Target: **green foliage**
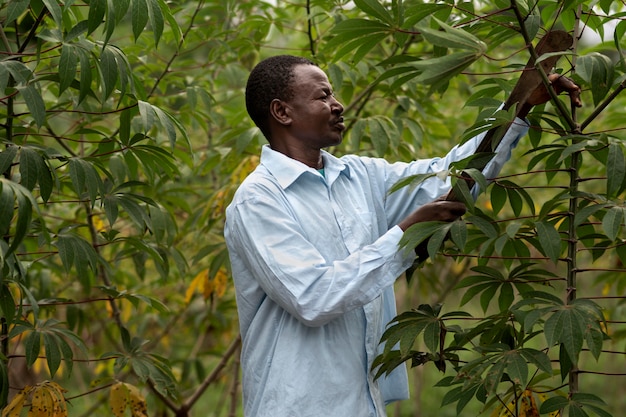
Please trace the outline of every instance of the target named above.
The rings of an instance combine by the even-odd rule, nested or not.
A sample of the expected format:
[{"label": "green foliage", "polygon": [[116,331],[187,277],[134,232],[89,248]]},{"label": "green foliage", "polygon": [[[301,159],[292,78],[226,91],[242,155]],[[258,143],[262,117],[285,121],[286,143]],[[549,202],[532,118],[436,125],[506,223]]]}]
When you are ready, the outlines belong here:
[{"label": "green foliage", "polygon": [[[451,175],[457,197],[468,203],[469,213],[460,222],[418,224],[405,235],[403,243],[411,247],[427,240],[431,261],[420,267],[410,285],[444,281],[451,300],[457,298],[463,311],[446,312],[441,303],[420,301],[418,308],[401,312],[385,331],[383,353],[375,361],[379,377],[406,362],[413,366],[433,364],[446,374],[437,385],[444,390],[443,403],[459,414],[475,403],[498,414],[510,400],[524,400],[523,392],[551,392],[538,409],[545,414],[561,409],[574,416],[615,414],[618,410],[589,392],[586,355],[600,362],[612,354],[606,345],[626,336],[613,322],[620,322],[618,304],[594,296],[602,289],[617,296],[623,294],[626,247],[624,243],[626,172],[621,94],[626,78],[621,44],[626,30],[623,7],[609,0],[458,2],[313,0],[309,2],[114,0],[69,1],[0,1],[0,90],[2,95],[0,140],[0,307],[3,317],[0,404],[6,405],[17,383],[11,370],[22,359],[33,381],[67,378],[74,409],[83,411],[106,400],[100,390],[112,381],[134,381],[159,394],[147,402],[155,413],[183,415],[209,398],[217,415],[224,383],[234,386],[231,402],[237,405],[237,345],[237,319],[222,234],[225,208],[238,184],[256,165],[263,138],[246,117],[242,94],[247,73],[261,57],[285,51],[314,59],[327,72],[344,107],[348,129],[344,143],[332,151],[338,154],[353,152],[395,160],[440,155],[456,143],[510,122],[512,112],[498,111],[531,53],[526,48],[554,26],[571,32],[584,22],[586,31],[608,36],[596,46],[578,42],[575,50],[562,54],[556,69],[582,85],[584,108],[572,110],[565,99],[535,108],[529,117],[532,127],[500,179],[485,179],[479,171],[488,158],[468,158],[438,176]],[[453,261],[460,271],[457,283],[440,276]],[[484,193],[474,202],[466,181],[470,177]],[[417,186],[428,177],[408,178],[397,186]]]}]

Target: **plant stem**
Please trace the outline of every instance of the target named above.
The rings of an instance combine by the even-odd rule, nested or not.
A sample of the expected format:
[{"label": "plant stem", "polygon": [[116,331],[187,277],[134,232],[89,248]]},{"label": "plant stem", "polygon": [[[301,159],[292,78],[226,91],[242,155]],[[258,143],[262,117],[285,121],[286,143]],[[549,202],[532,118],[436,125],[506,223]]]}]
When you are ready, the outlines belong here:
[{"label": "plant stem", "polygon": [[[567,284],[566,303],[570,304],[577,298],[577,248],[578,240],[575,222],[575,218],[578,208],[578,201],[579,173],[582,160],[582,156],[581,152],[576,152],[571,155],[569,191],[570,198],[569,201],[568,219],[569,223],[567,245],[567,256],[566,261],[567,267],[566,280]],[[578,372],[578,363],[572,363],[572,368],[568,374],[569,379],[568,384],[570,397],[577,392],[579,387]],[[582,10],[580,5],[576,13],[575,31],[574,38],[577,39],[580,31],[580,18]],[[573,143],[579,142],[581,139],[573,139]],[[577,115],[572,111],[574,118]],[[576,126],[575,120],[574,125]]]}]

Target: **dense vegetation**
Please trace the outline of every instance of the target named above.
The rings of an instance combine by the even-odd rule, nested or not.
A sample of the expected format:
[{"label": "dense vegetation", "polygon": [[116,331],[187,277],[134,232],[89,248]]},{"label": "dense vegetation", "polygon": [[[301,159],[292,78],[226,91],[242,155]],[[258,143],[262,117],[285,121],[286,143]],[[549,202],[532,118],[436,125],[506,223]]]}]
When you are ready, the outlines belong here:
[{"label": "dense vegetation", "polygon": [[[531,129],[500,178],[495,179],[462,220],[447,228],[432,223],[413,229],[406,240],[416,243],[429,238],[431,259],[397,283],[401,313],[386,335],[388,349],[380,358],[381,372],[405,362],[413,367],[415,401],[389,407],[389,415],[454,415],[469,410],[498,416],[565,415],[619,415],[625,400],[612,395],[624,380],[624,280],[626,249],[624,238],[626,173],[624,158],[624,56],[620,46],[626,27],[623,4],[611,1],[444,1],[308,0],[284,1],[45,0],[0,1],[1,150],[0,155],[0,307],[1,311],[0,402],[4,416],[33,415],[239,415],[238,338],[235,300],[222,233],[224,210],[239,182],[256,166],[263,139],[246,115],[242,93],[247,73],[261,57],[282,53],[300,54],[315,60],[327,72],[344,107],[349,131],[335,154],[354,152],[397,160],[439,155],[471,134],[511,121],[511,112],[497,111],[531,57],[538,40],[554,28],[573,34],[574,46],[560,56],[556,70],[574,79],[583,87],[583,109],[573,108],[565,97],[535,109],[529,116]],[[465,166],[459,165],[448,174],[457,179]],[[480,173],[467,170],[479,182]]]}]

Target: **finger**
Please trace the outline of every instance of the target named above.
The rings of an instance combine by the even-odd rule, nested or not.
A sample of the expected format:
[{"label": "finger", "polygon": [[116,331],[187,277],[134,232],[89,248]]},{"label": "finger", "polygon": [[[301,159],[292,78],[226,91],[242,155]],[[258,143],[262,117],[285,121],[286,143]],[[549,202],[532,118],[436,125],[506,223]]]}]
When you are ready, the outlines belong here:
[{"label": "finger", "polygon": [[567,77],[559,74],[550,74],[549,78],[556,93],[559,94],[565,92],[570,95],[570,98],[573,105],[577,107],[582,107],[582,102],[580,98],[581,89],[574,81]]},{"label": "finger", "polygon": [[455,201],[449,201],[445,202],[440,202],[443,203],[441,214],[447,219],[451,221],[455,220],[465,214],[467,210],[465,204],[461,202]]}]

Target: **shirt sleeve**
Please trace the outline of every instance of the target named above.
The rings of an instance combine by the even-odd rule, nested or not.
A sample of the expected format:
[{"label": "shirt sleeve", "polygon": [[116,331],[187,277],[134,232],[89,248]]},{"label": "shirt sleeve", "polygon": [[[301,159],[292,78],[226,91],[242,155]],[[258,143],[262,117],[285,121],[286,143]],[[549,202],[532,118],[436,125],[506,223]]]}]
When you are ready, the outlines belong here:
[{"label": "shirt sleeve", "polygon": [[297,221],[279,201],[266,195],[258,195],[234,205],[228,214],[227,227],[227,240],[230,250],[236,251],[241,261],[270,299],[308,326],[321,326],[346,312],[369,303],[381,294],[385,288],[393,284],[399,275],[411,265],[414,254],[399,248],[402,231],[399,227],[394,227],[374,242],[349,255],[345,259],[326,260],[308,239]]},{"label": "shirt sleeve", "polygon": [[[447,170],[452,162],[459,161],[472,155],[478,147],[486,133],[482,133],[463,144],[455,146],[443,157],[438,157],[427,159],[419,159],[409,163],[401,163],[387,164],[382,160],[371,160],[375,164],[381,164],[377,171],[383,170],[385,174],[385,187],[388,191],[400,180],[412,175],[443,172]],[[444,195],[450,190],[451,184],[448,176],[429,178],[417,187],[405,187],[388,195],[385,206],[385,210],[388,217],[388,224],[396,224],[418,207],[434,200]],[[496,177],[506,162],[510,159],[512,151],[528,130],[528,125],[526,121],[516,118],[507,131],[496,149],[496,153],[483,170],[483,174],[487,179]],[[471,191],[475,199],[480,191],[476,185]]]}]

